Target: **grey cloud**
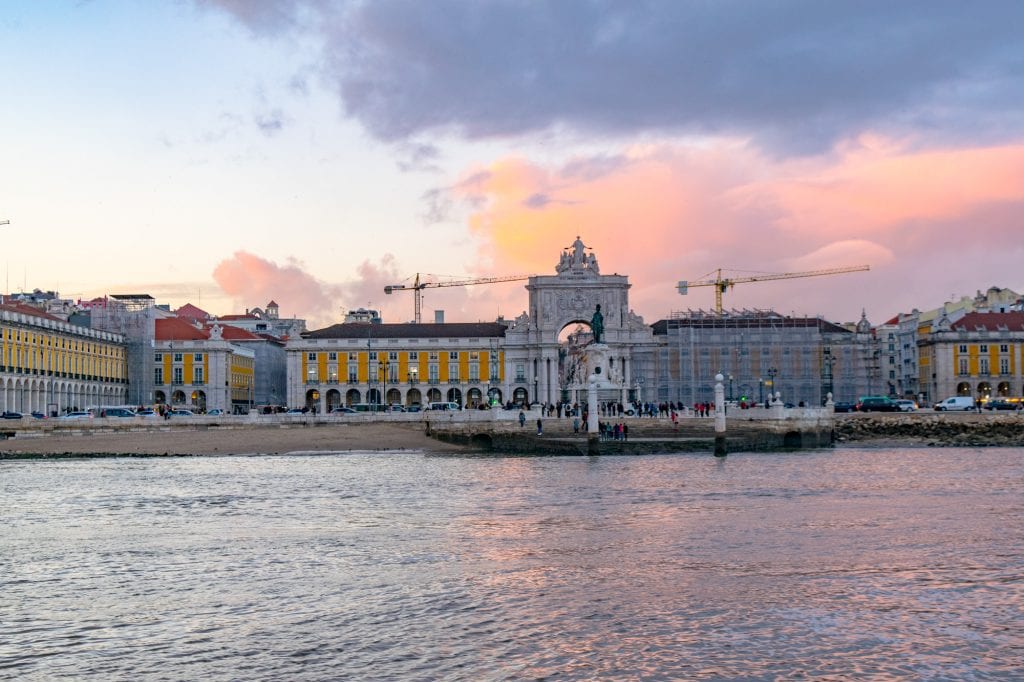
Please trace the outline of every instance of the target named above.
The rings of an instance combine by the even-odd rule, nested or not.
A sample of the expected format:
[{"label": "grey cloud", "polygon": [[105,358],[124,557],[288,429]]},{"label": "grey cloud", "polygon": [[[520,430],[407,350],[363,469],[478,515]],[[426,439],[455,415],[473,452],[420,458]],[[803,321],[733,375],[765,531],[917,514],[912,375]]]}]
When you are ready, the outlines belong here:
[{"label": "grey cloud", "polygon": [[324,42],[324,75],[341,96],[345,111],[383,141],[406,140],[426,134],[457,134],[471,139],[515,136],[563,127],[588,134],[606,135],[723,133],[743,136],[784,153],[821,149],[836,139],[867,128],[896,132],[908,129],[957,140],[964,122],[973,122],[963,135],[1020,136],[1024,96],[1024,59],[1019,32],[1024,22],[1024,2],[996,0],[982,4],[926,0],[839,2],[812,0],[708,3],[704,0],[569,0],[548,2],[439,0],[380,0],[353,3],[304,0],[270,2],[257,12],[249,2],[220,0],[218,4],[255,29],[266,23],[301,23]]},{"label": "grey cloud", "polygon": [[270,111],[258,113],[254,115],[254,121],[258,129],[267,136],[275,135],[283,129],[285,121],[285,117],[282,111],[278,109],[275,109]]},{"label": "grey cloud", "polygon": [[398,162],[400,170],[408,172],[415,171],[438,171],[439,167],[436,162],[440,159],[440,151],[435,145],[413,142],[399,144],[396,151],[403,156]]}]

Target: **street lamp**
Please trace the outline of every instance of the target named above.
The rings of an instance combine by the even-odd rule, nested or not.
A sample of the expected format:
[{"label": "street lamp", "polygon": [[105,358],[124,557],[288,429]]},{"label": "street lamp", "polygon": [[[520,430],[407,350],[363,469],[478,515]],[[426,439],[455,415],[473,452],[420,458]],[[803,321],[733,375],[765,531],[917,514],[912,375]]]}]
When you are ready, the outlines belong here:
[{"label": "street lamp", "polygon": [[733,375],[729,374],[728,376],[729,386],[729,399],[730,403],[734,399],[733,394],[733,383],[734,379]]},{"label": "street lamp", "polygon": [[759,382],[759,404],[762,405],[764,404],[764,396],[763,392],[764,384],[764,379],[759,377],[758,384]]},{"label": "street lamp", "polygon": [[[837,358],[831,354],[831,347],[825,347],[823,353],[823,370],[825,382],[826,395],[834,392],[834,375],[833,368]],[[824,395],[822,399],[827,399]]]},{"label": "street lamp", "polygon": [[381,402],[384,406],[384,410],[387,411],[386,387],[388,359],[386,358],[379,362],[379,371],[382,387],[381,396]]},{"label": "street lamp", "polygon": [[774,367],[770,367],[767,371],[769,378],[767,384],[769,387],[769,398],[775,393],[775,384],[774,382],[775,378],[778,374],[778,369]]},{"label": "street lamp", "polygon": [[534,388],[533,401],[539,403],[538,386],[539,380],[536,376],[534,379]]}]

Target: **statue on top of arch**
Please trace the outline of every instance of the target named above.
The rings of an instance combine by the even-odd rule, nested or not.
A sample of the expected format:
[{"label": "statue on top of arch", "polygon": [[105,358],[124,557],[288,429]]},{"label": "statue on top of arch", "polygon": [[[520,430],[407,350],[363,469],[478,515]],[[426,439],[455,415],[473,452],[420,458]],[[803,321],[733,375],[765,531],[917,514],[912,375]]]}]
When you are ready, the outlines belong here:
[{"label": "statue on top of arch", "polygon": [[584,250],[588,248],[584,245],[578,235],[572,245],[562,252],[559,263],[556,267],[556,272],[560,273],[570,270],[589,272],[596,275],[599,274],[599,267],[595,254],[592,252],[588,254]]}]

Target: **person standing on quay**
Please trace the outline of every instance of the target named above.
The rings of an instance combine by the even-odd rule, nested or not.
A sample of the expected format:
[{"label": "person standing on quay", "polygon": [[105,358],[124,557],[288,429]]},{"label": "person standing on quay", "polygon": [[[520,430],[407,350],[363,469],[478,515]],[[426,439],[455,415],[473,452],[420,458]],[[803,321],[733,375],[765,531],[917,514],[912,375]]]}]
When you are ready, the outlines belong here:
[{"label": "person standing on quay", "polygon": [[526,417],[525,418],[525,413],[521,410],[520,410],[518,418],[519,423],[521,428],[525,425]]},{"label": "person standing on quay", "polygon": [[537,422],[537,435],[540,436],[542,435],[542,419],[538,417]]}]

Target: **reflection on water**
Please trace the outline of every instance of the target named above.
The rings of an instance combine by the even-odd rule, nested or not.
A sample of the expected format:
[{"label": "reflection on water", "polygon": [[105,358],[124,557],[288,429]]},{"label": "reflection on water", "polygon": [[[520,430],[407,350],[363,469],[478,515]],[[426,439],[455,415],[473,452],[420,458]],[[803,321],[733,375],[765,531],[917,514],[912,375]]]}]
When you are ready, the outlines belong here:
[{"label": "reflection on water", "polygon": [[358,679],[363,680],[829,678],[1011,679],[1024,667],[1024,449],[922,450],[839,450],[807,454],[576,458],[458,458],[370,454],[286,457],[6,462],[0,464],[0,679]]}]

